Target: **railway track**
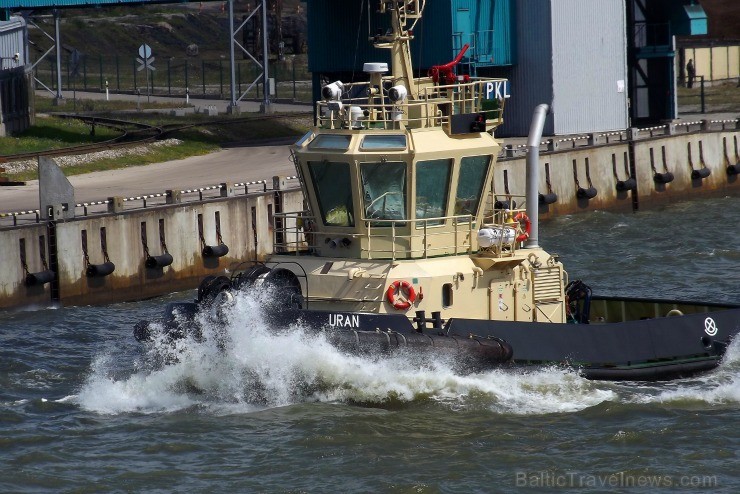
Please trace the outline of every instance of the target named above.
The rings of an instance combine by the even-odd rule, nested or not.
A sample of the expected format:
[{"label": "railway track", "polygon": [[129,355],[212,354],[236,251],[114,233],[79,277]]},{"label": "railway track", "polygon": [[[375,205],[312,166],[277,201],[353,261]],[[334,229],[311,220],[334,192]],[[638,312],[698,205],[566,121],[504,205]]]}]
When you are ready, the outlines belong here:
[{"label": "railway track", "polygon": [[141,123],[103,117],[75,115],[71,114],[59,114],[58,117],[79,120],[91,126],[91,134],[97,126],[107,127],[120,132],[115,138],[103,141],[60,148],[12,154],[0,156],[0,162],[8,162],[28,160],[43,156],[50,157],[90,153],[103,150],[151,142],[159,138],[163,132],[163,128]]},{"label": "railway track", "polygon": [[102,126],[119,131],[121,134],[112,139],[104,141],[61,148],[5,155],[0,156],[0,163],[4,163],[34,159],[42,156],[50,157],[83,154],[149,143],[162,139],[175,132],[198,127],[234,124],[268,120],[287,119],[307,116],[306,111],[297,113],[282,113],[278,115],[266,115],[258,117],[231,118],[184,124],[171,124],[160,126],[156,126],[144,123],[104,117],[73,114],[55,114],[61,118],[75,119],[90,125],[93,133],[96,126]]}]

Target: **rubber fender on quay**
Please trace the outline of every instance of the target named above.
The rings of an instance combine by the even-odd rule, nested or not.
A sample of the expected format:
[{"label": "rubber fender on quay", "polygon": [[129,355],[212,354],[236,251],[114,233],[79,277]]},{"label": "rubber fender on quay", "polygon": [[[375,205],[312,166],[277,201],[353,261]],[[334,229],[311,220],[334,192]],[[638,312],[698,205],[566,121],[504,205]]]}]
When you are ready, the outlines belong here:
[{"label": "rubber fender on quay", "polygon": [[656,183],[662,184],[666,184],[671,182],[674,180],[674,176],[672,172],[670,172],[660,173],[656,172],[653,178]]},{"label": "rubber fender on quay", "polygon": [[539,204],[542,205],[549,205],[554,203],[557,202],[557,194],[553,193],[549,193],[547,194],[539,194]]},{"label": "rubber fender on quay", "polygon": [[711,175],[711,170],[708,168],[700,168],[702,169],[692,170],[691,177],[691,178],[695,180],[704,179]]},{"label": "rubber fender on quay", "polygon": [[220,245],[212,246],[206,245],[201,252],[204,257],[213,257],[217,258],[222,257],[227,254],[228,254],[229,250],[228,246],[225,244],[218,244]]},{"label": "rubber fender on quay", "polygon": [[86,277],[103,277],[107,276],[111,274],[115,271],[115,264],[109,261],[102,264],[91,264],[87,266],[86,273]]},{"label": "rubber fender on quay", "polygon": [[173,263],[173,257],[169,253],[165,253],[157,256],[148,256],[145,262],[145,267],[150,269],[166,267]]},{"label": "rubber fender on quay", "polygon": [[637,189],[637,183],[635,179],[630,177],[626,180],[622,181],[617,181],[616,186],[616,191],[633,191]]},{"label": "rubber fender on quay", "polygon": [[740,163],[738,163],[734,165],[728,165],[726,169],[727,174],[730,175],[740,175]]},{"label": "rubber fender on quay", "polygon": [[591,199],[595,197],[596,197],[597,193],[598,193],[596,188],[592,187],[587,188],[589,189],[585,189],[581,187],[580,186],[577,190],[576,194],[577,198],[582,199]]},{"label": "rubber fender on quay", "polygon": [[503,209],[505,210],[516,209],[517,204],[516,201],[500,201],[496,200],[494,204],[494,209]]},{"label": "rubber fender on quay", "polygon": [[29,286],[34,286],[43,285],[50,282],[55,280],[56,276],[52,270],[45,270],[40,272],[32,273],[28,273],[25,278],[25,285],[31,287]]}]

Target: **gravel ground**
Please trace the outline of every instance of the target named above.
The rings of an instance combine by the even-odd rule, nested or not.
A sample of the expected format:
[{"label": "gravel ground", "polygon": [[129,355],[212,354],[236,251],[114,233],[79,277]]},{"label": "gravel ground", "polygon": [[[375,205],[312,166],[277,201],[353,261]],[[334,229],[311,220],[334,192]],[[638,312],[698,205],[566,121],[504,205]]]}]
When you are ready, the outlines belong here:
[{"label": "gravel ground", "polygon": [[[148,153],[152,147],[173,146],[182,144],[182,141],[178,139],[166,139],[149,144],[130,147],[125,147],[84,154],[54,157],[54,161],[62,168],[72,166],[81,165],[97,161],[103,159],[109,159],[118,158],[126,156],[144,155]],[[6,173],[11,174],[37,170],[38,166],[38,162],[35,158],[30,160],[17,161],[3,164]]]}]

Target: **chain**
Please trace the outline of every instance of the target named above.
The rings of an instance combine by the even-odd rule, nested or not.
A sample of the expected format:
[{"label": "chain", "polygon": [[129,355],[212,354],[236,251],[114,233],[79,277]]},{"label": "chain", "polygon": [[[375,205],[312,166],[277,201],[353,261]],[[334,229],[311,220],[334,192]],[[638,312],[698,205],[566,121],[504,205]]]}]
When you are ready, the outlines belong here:
[{"label": "chain", "polygon": [[90,263],[88,252],[87,239],[87,232],[86,230],[82,230],[82,246],[84,258],[85,268],[89,267]]},{"label": "chain", "polygon": [[101,249],[103,252],[105,262],[110,262],[110,259],[107,252],[107,242],[105,230],[104,228],[101,228]]},{"label": "chain", "polygon": [[164,223],[160,224],[159,234],[160,238],[160,242],[163,252],[164,253],[168,253],[168,249],[166,244],[165,237]]},{"label": "chain", "polygon": [[589,187],[593,187],[593,185],[590,176],[590,169],[588,159],[587,157],[585,162],[586,168],[586,176],[588,183]]},{"label": "chain", "polygon": [[24,272],[27,277],[29,273],[29,271],[27,264],[26,259],[25,239],[23,238],[19,240],[20,250],[20,258],[22,267]]},{"label": "chain", "polygon": [[48,265],[46,259],[45,237],[42,234],[39,238],[39,251],[42,264],[44,268],[44,270],[48,270]]},{"label": "chain", "polygon": [[217,240],[219,245],[223,245],[224,244],[221,233],[220,216],[219,212],[216,212],[215,223],[216,221],[216,230]]},{"label": "chain", "polygon": [[146,223],[142,221],[141,228],[141,237],[144,253],[146,254],[146,258],[150,258],[150,255],[147,243]]},{"label": "chain", "polygon": [[201,244],[201,249],[205,248],[206,244],[204,237],[203,230],[203,220],[202,215],[198,215],[198,223],[199,237]]}]

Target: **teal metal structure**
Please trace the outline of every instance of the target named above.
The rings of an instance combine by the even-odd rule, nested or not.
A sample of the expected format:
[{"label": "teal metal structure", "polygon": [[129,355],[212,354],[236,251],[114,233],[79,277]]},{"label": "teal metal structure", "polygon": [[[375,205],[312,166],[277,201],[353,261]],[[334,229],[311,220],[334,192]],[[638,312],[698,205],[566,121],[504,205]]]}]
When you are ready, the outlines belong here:
[{"label": "teal metal structure", "polygon": [[707,16],[703,8],[698,4],[682,5],[681,8],[675,8],[672,12],[671,22],[673,27],[673,34],[686,36],[689,35],[706,35],[708,31]]},{"label": "teal metal structure", "polygon": [[[462,63],[464,70],[474,75],[478,68],[497,66],[509,66],[515,63],[512,47],[513,5],[516,0],[427,0],[423,17],[413,31],[415,37],[411,44],[414,65],[420,70],[451,61],[466,43],[470,47]],[[306,0],[308,16],[309,71],[316,73],[361,73],[363,62],[368,60],[387,61],[388,55],[387,50],[375,50],[368,41],[369,37],[388,28],[383,22],[384,18],[376,14],[377,0]]]}]

